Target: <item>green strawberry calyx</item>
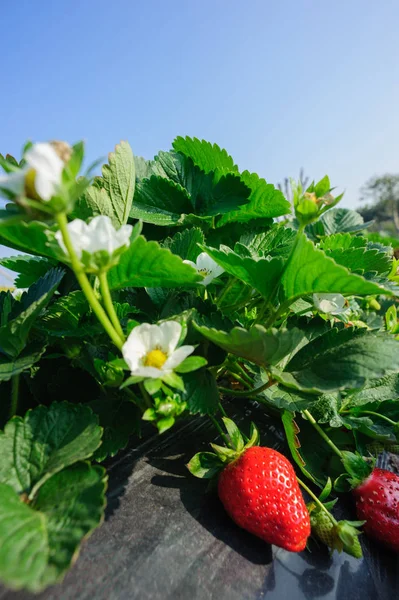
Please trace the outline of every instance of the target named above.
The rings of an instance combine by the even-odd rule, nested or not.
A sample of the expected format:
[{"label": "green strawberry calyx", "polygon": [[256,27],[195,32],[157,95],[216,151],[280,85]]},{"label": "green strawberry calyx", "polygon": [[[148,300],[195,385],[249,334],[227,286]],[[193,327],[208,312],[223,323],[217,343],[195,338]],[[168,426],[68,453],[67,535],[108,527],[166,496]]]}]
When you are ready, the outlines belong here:
[{"label": "green strawberry calyx", "polygon": [[260,439],[259,431],[254,423],[251,423],[250,432],[248,437],[240,431],[237,425],[229,418],[223,416],[222,420],[227,433],[220,428],[220,433],[226,444],[225,446],[218,445],[213,443],[210,444],[214,452],[200,452],[194,455],[187,465],[187,467],[191,474],[199,478],[211,479],[217,475],[230,463],[235,461],[249,448],[259,445]]}]

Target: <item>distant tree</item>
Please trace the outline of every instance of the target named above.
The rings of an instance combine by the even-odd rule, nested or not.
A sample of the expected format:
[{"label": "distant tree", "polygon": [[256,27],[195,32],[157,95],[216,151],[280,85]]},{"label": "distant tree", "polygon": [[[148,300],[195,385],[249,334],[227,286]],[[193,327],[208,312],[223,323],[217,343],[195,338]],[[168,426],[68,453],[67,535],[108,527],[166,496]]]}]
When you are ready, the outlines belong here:
[{"label": "distant tree", "polygon": [[399,174],[387,174],[382,176],[377,176],[370,179],[361,190],[361,200],[365,200],[371,202],[358,210],[366,221],[374,220],[375,222],[373,229],[378,231],[382,230],[395,235],[399,234]]}]

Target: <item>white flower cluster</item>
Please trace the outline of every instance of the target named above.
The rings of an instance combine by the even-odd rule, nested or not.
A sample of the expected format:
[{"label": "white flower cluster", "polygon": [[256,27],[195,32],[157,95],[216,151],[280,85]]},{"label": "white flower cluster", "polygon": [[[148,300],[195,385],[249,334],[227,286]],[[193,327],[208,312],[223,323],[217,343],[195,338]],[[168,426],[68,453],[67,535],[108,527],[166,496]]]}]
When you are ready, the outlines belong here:
[{"label": "white flower cluster", "polygon": [[23,195],[28,187],[37,197],[46,202],[56,195],[61,182],[64,163],[58,155],[54,147],[49,143],[37,143],[25,153],[25,157],[26,165],[18,171],[12,172],[0,177],[0,187],[18,196]]}]

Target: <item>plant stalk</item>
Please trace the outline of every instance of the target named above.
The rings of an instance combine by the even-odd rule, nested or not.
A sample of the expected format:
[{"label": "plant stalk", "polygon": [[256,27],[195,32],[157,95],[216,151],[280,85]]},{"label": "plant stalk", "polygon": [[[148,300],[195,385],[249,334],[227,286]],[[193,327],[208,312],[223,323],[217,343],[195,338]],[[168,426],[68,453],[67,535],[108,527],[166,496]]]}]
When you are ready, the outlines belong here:
[{"label": "plant stalk", "polygon": [[302,411],[308,420],[319,434],[325,441],[333,451],[336,454],[343,460],[343,454],[339,449],[332,441],[319,425],[309,411],[307,410]]},{"label": "plant stalk", "polygon": [[238,391],[227,388],[222,387],[218,387],[219,391],[233,396],[242,397],[247,397],[256,395],[275,384],[276,382],[273,380],[269,380],[268,382],[259,387],[252,390]]},{"label": "plant stalk", "polygon": [[62,235],[64,243],[69,255],[71,261],[71,265],[80,286],[88,302],[96,316],[111,339],[116,346],[121,349],[123,345],[123,341],[114,328],[105,311],[96,297],[82,266],[76,254],[71,240],[69,235],[67,218],[65,213],[59,213],[56,217],[58,225]]},{"label": "plant stalk", "polygon": [[11,399],[10,414],[10,418],[11,418],[16,415],[18,410],[19,392],[20,374],[18,374],[11,377]]},{"label": "plant stalk", "polygon": [[99,273],[100,288],[105,307],[111,321],[111,322],[120,338],[125,342],[125,336],[123,331],[113,303],[111,293],[109,287],[106,272]]},{"label": "plant stalk", "polygon": [[327,514],[334,525],[338,525],[338,523],[331,513],[330,512],[319,499],[302,480],[297,477],[296,478],[298,482],[304,490],[308,493],[318,506],[321,509]]},{"label": "plant stalk", "polygon": [[222,438],[225,443],[227,447],[231,448],[231,444],[230,444],[228,439],[226,435],[218,422],[212,415],[208,415],[213,424]]}]

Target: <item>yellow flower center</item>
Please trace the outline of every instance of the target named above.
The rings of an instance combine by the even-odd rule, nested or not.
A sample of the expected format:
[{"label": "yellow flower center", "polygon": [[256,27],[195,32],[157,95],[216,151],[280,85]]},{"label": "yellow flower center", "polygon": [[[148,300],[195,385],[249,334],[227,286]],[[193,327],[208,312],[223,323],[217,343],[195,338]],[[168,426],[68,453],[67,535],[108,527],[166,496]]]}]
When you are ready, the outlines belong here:
[{"label": "yellow flower center", "polygon": [[25,177],[25,193],[26,197],[32,199],[36,200],[40,200],[40,198],[37,193],[35,188],[35,184],[36,172],[34,169],[29,169],[26,174]]},{"label": "yellow flower center", "polygon": [[200,273],[204,275],[210,274],[211,271],[209,269],[203,268],[198,270],[198,273]]},{"label": "yellow flower center", "polygon": [[167,359],[167,354],[158,348],[155,349],[148,352],[143,361],[144,366],[148,367],[152,367],[160,369],[163,366]]}]

